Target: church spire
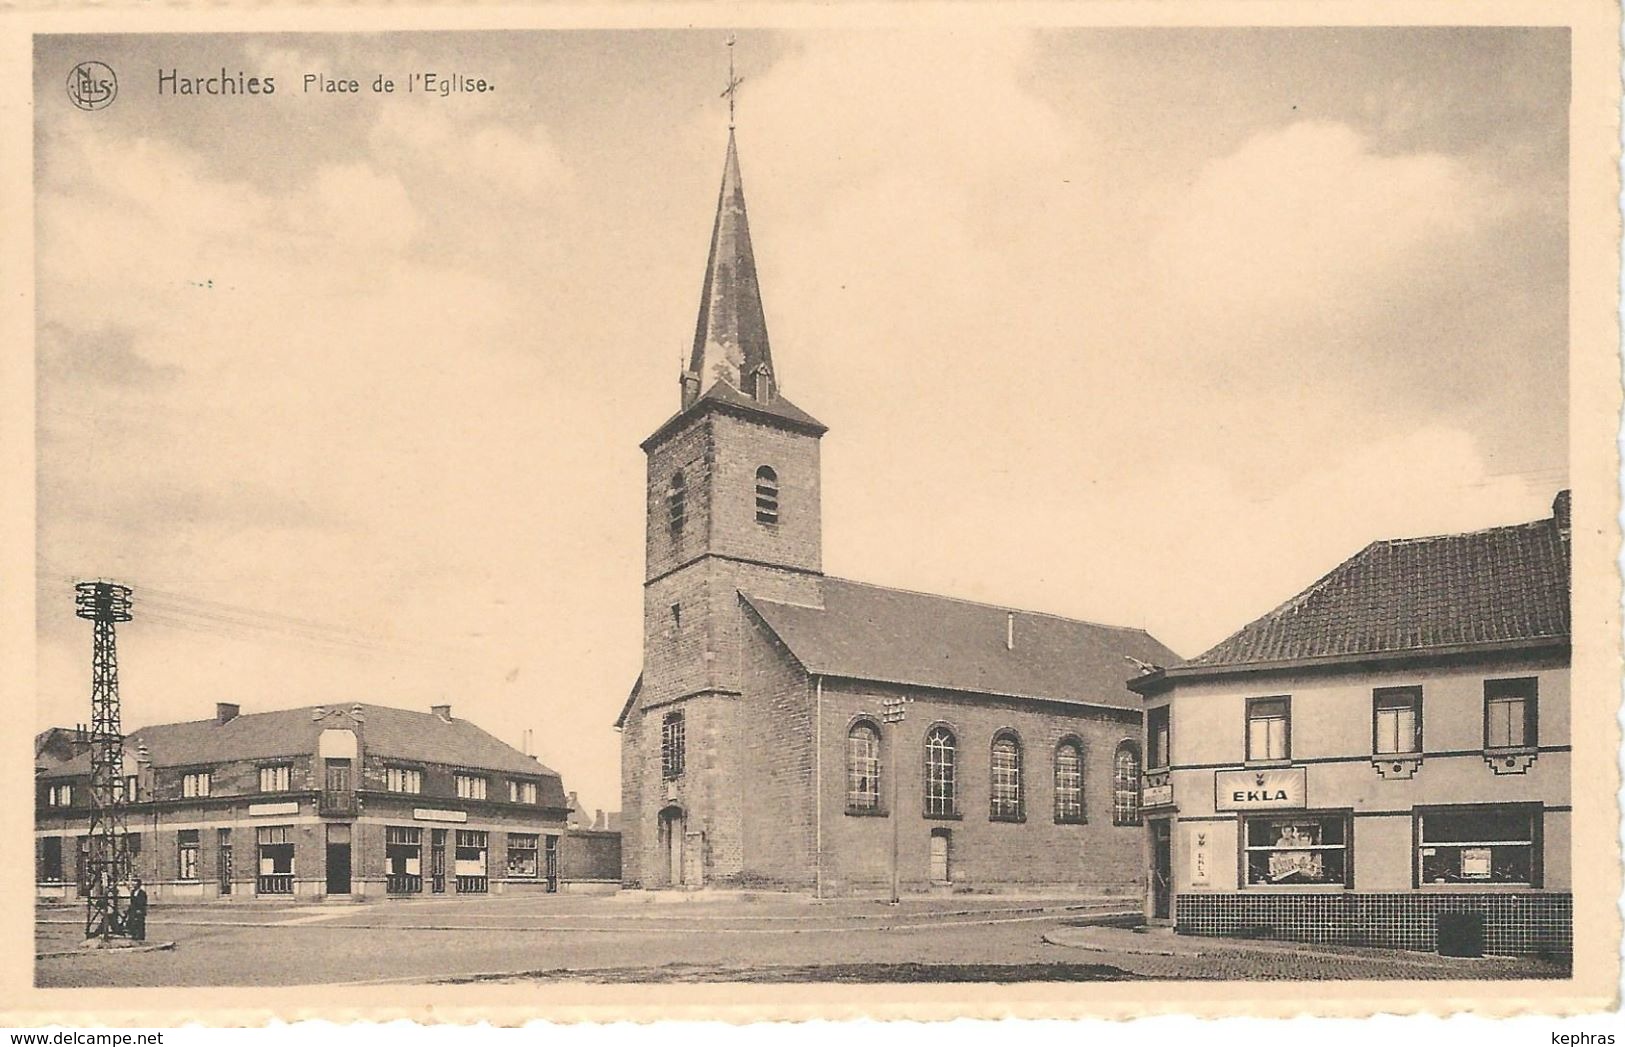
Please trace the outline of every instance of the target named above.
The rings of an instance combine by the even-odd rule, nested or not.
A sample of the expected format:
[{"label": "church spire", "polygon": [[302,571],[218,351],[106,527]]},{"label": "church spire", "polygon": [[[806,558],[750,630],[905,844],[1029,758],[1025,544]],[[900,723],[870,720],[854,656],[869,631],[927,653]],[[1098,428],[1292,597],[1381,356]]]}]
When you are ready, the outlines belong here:
[{"label": "church spire", "polygon": [[683,407],[688,407],[719,380],[763,403],[776,397],[775,382],[756,267],[751,242],[732,122],[733,96],[740,82],[733,74],[730,60],[729,88],[723,93],[730,101],[730,126],[724,170],[705,274],[694,343],[688,369],[683,376]]}]

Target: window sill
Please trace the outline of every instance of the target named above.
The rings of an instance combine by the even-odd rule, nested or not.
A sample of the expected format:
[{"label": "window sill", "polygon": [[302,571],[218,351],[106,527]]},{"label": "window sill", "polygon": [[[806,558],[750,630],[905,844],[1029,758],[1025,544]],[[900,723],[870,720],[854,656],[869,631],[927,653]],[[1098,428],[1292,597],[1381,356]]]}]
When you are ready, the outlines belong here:
[{"label": "window sill", "polygon": [[1246,760],[1243,765],[1247,769],[1264,769],[1287,768],[1292,766],[1294,761],[1289,757],[1284,758],[1263,760]]},{"label": "window sill", "polygon": [[989,818],[989,822],[1000,823],[1023,824],[1027,820],[1024,814],[990,814]]},{"label": "window sill", "polygon": [[1337,893],[1351,891],[1351,887],[1345,884],[1304,884],[1290,885],[1248,884],[1243,886],[1242,890],[1253,893],[1289,894],[1302,893]]},{"label": "window sill", "polygon": [[927,820],[942,821],[959,821],[963,820],[963,815],[959,813],[939,813],[923,812],[922,817]]},{"label": "window sill", "polygon": [[1538,751],[1538,746],[1532,745],[1497,747],[1486,746],[1482,751],[1486,757],[1497,757],[1535,755]]},{"label": "window sill", "polygon": [[1526,893],[1540,891],[1540,887],[1525,883],[1450,882],[1424,882],[1417,885],[1415,890],[1434,893],[1466,891],[1476,893]]},{"label": "window sill", "polygon": [[861,808],[849,806],[845,810],[846,816],[859,817],[878,817],[882,818],[888,816],[888,812],[882,808]]},{"label": "window sill", "polygon": [[1072,817],[1058,817],[1054,819],[1054,824],[1061,825],[1084,825],[1088,824],[1087,818],[1080,816],[1074,816]]}]

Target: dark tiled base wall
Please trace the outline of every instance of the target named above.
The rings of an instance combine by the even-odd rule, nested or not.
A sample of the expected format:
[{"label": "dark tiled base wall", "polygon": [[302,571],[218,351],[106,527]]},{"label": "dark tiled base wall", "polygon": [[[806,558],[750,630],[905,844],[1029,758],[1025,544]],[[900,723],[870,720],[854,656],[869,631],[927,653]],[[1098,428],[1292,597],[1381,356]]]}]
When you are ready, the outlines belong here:
[{"label": "dark tiled base wall", "polygon": [[1572,954],[1572,894],[1565,893],[1498,894],[1360,893],[1287,895],[1235,893],[1182,895],[1176,898],[1177,930],[1185,934],[1216,936],[1255,936],[1316,943],[1372,946],[1435,952],[1438,914],[1449,912],[1478,912],[1484,915],[1486,952],[1495,955]]}]

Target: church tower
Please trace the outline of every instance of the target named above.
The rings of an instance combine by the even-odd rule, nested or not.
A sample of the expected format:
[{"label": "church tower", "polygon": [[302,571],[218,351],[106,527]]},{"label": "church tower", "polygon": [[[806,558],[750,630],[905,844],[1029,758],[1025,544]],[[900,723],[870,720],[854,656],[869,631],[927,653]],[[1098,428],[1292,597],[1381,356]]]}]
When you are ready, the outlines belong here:
[{"label": "church tower", "polygon": [[643,867],[625,869],[625,880],[649,887],[727,883],[743,869],[740,845],[742,704],[748,703],[750,683],[741,669],[744,617],[740,592],[796,603],[821,606],[820,439],[826,427],[783,397],[772,359],[749,229],[734,133],[731,127],[689,365],[680,376],[680,410],[640,445],[647,455],[643,673],[622,717],[624,852]]}]

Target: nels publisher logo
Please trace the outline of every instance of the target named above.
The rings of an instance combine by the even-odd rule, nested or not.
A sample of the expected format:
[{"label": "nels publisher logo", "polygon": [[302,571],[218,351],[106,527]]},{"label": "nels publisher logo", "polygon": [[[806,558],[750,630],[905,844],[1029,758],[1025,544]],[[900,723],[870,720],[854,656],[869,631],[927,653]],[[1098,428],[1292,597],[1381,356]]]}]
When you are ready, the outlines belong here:
[{"label": "nels publisher logo", "polygon": [[85,61],[74,66],[67,78],[67,90],[69,98],[76,107],[86,111],[93,111],[103,109],[110,105],[118,94],[117,78],[111,67],[101,61]]}]

